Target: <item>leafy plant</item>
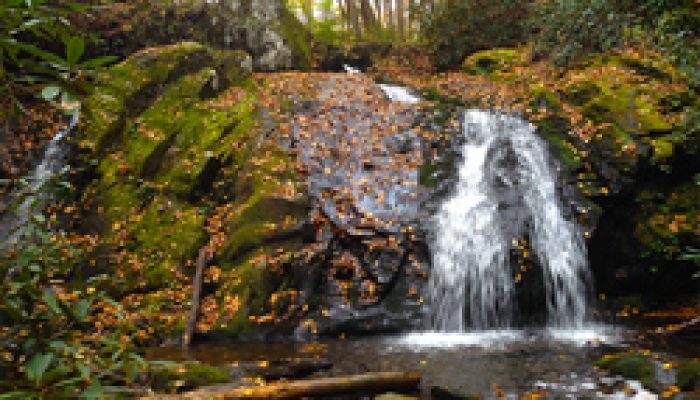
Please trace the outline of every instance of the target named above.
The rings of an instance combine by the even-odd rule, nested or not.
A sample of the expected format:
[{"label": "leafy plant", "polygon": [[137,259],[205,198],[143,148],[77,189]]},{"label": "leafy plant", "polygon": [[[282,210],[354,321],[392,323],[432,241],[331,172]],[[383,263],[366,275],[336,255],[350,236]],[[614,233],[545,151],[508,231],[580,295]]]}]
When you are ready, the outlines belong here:
[{"label": "leafy plant", "polygon": [[563,66],[573,63],[589,54],[601,52],[621,46],[625,43],[625,32],[630,22],[630,16],[621,11],[616,5],[614,1],[604,0],[579,1],[575,0],[545,0],[536,3],[529,21],[530,29],[534,33],[533,48],[535,56],[551,58],[556,64]]},{"label": "leafy plant", "polygon": [[[0,280],[0,327],[0,394],[0,399],[84,398],[100,398],[123,391],[124,385],[135,380],[138,373],[146,368],[146,363],[132,348],[129,328],[120,313],[120,306],[99,289],[100,276],[83,281],[76,279],[85,253],[92,250],[97,243],[95,238],[72,236],[53,230],[49,221],[40,213],[35,215],[22,227],[23,237],[17,244],[0,243]],[[104,321],[105,316],[110,319],[109,323]]]},{"label": "leafy plant", "polygon": [[[71,2],[54,3],[43,0],[6,0],[0,6],[0,18],[3,22],[0,33],[0,116],[7,122],[10,117],[19,115],[25,112],[22,102],[26,97],[37,96],[54,103],[69,111],[75,111],[79,104],[79,96],[85,94],[89,88],[89,76],[96,68],[113,61],[115,57],[105,57],[81,61],[85,50],[85,40],[72,29],[66,17],[71,12],[85,11],[83,7]],[[60,55],[50,49],[64,46],[64,54]]]},{"label": "leafy plant", "polygon": [[421,32],[430,50],[434,53],[437,66],[443,68],[459,65],[465,57],[477,51],[499,47],[513,46],[524,41],[526,32],[524,21],[528,12],[528,7],[527,3],[511,0],[467,0],[469,1],[451,2],[435,6],[433,10],[421,13]]}]

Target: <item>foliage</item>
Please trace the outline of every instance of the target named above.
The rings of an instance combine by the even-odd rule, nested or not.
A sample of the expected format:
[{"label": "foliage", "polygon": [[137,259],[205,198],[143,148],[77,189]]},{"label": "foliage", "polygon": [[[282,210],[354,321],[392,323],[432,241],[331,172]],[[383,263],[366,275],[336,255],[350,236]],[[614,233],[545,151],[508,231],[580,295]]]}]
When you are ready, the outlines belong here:
[{"label": "foliage", "polygon": [[[123,390],[117,387],[133,381],[146,364],[131,348],[131,340],[126,326],[122,323],[118,305],[99,289],[100,277],[93,277],[84,282],[78,279],[82,257],[99,243],[96,238],[67,235],[52,228],[52,221],[46,219],[43,214],[36,214],[21,228],[23,233],[18,243],[11,247],[9,243],[0,243],[0,248],[4,249],[0,255],[0,296],[3,300],[0,306],[0,392],[5,392],[0,398],[34,399],[45,398],[103,398],[108,393],[116,393]],[[97,313],[108,313],[113,320],[108,323],[96,324]]]},{"label": "foliage", "polygon": [[[68,1],[63,7],[44,0],[8,0],[0,4],[0,18],[4,22],[0,31],[0,99],[0,116],[6,120],[8,116],[17,115],[25,111],[21,100],[27,96],[39,96],[48,101],[55,101],[65,108],[72,110],[78,106],[78,96],[84,94],[89,88],[87,78],[93,69],[114,60],[110,57],[81,61],[85,48],[85,40],[74,32],[68,24],[66,17],[70,12],[80,11],[84,9]],[[61,56],[46,48],[54,47],[61,42],[66,52]]]},{"label": "foliage", "polygon": [[591,53],[600,53],[623,45],[625,40],[625,30],[629,24],[629,16],[621,12],[612,1],[604,0],[579,1],[574,0],[544,0],[535,5],[529,21],[530,28],[534,33],[534,40],[533,47],[535,56],[540,57],[546,56],[552,59],[559,65],[567,65]]},{"label": "foliage", "polygon": [[441,68],[445,68],[459,65],[465,57],[477,51],[499,47],[511,46],[523,42],[525,38],[525,26],[524,22],[528,9],[520,1],[508,0],[469,0],[457,2],[445,2],[446,4],[436,5],[435,9],[421,14],[421,32],[430,50],[434,53],[436,65]]},{"label": "foliage", "polygon": [[[700,84],[700,4],[690,0],[673,2],[672,1],[649,1],[649,3],[662,3],[665,7],[657,4],[652,8],[655,18],[648,18],[644,20],[649,27],[650,33],[644,36],[644,40],[648,41],[650,45],[669,55],[671,61],[690,76],[694,80],[696,85]],[[672,3],[672,6],[664,3]]]},{"label": "foliage", "polygon": [[653,193],[646,193],[640,196],[638,200],[641,204],[640,214],[640,221],[637,226],[635,234],[648,251],[641,255],[648,257],[656,256],[662,262],[676,259],[698,263],[697,254],[693,250],[692,246],[697,245],[697,238],[700,233],[700,223],[697,219],[698,207],[697,199],[700,194],[700,186],[691,183],[677,188],[666,197]]}]

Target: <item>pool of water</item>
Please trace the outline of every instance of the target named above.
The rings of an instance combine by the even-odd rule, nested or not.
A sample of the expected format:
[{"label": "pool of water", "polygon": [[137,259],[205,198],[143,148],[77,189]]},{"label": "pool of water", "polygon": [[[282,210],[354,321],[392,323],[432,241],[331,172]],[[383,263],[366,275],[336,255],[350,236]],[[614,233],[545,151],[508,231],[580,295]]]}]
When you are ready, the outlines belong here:
[{"label": "pool of water", "polygon": [[179,347],[165,347],[150,349],[147,355],[150,359],[196,360],[220,366],[259,361],[273,361],[288,358],[315,358],[329,360],[334,366],[324,373],[336,375],[364,373],[371,371],[417,371],[421,373],[424,393],[428,393],[431,387],[439,386],[460,394],[479,394],[484,398],[498,398],[499,394],[507,398],[518,398],[525,394],[545,391],[559,397],[577,397],[608,393],[607,398],[632,398],[614,396],[626,386],[633,387],[634,383],[600,377],[593,369],[592,363],[613,347],[624,347],[627,340],[632,336],[630,331],[608,327],[597,326],[579,330],[554,330],[548,329],[483,331],[464,333],[417,332],[400,335],[326,340],[307,343],[254,343],[194,345],[188,352],[182,352]]}]

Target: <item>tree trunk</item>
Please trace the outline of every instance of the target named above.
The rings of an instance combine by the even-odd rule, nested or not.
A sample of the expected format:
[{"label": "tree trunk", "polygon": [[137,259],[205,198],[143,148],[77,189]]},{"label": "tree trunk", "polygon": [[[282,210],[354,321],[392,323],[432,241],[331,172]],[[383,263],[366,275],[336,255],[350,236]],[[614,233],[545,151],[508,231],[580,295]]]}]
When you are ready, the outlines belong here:
[{"label": "tree trunk", "polygon": [[389,30],[393,29],[394,25],[394,16],[393,9],[392,0],[384,0],[385,23],[385,25]]},{"label": "tree trunk", "polygon": [[305,14],[307,21],[307,25],[310,29],[312,25],[314,20],[314,0],[305,0],[304,14]]},{"label": "tree trunk", "polygon": [[408,38],[412,38],[415,31],[416,1],[414,0],[409,0],[408,3],[408,23],[407,36]]},{"label": "tree trunk", "polygon": [[287,399],[347,396],[356,396],[383,393],[391,391],[406,393],[414,393],[418,391],[421,379],[419,373],[409,372],[377,372],[360,375],[314,379],[274,383],[262,386],[240,387],[230,389],[212,390],[203,390],[177,395],[158,395],[141,398],[143,400],[163,400],[188,399],[192,400],[239,399],[260,399],[264,398]]},{"label": "tree trunk", "polygon": [[382,8],[383,4],[383,0],[375,0],[375,6],[377,18],[377,20],[379,27],[383,27],[383,20],[384,16]]},{"label": "tree trunk", "polygon": [[355,32],[356,39],[360,40],[362,33],[360,23],[359,12],[358,7],[356,1],[358,0],[346,0],[349,19],[354,32]]},{"label": "tree trunk", "polygon": [[338,6],[340,13],[340,17],[344,28],[346,28],[346,29],[350,27],[348,11],[347,10],[347,1],[349,0],[342,1],[344,0],[338,0]]},{"label": "tree trunk", "polygon": [[397,20],[398,34],[399,42],[403,42],[405,39],[405,29],[406,31],[405,22],[405,7],[404,0],[396,0],[396,8]]},{"label": "tree trunk", "polygon": [[376,32],[378,24],[377,23],[377,19],[375,15],[369,0],[360,0],[362,18],[364,23],[365,31],[370,32]]}]

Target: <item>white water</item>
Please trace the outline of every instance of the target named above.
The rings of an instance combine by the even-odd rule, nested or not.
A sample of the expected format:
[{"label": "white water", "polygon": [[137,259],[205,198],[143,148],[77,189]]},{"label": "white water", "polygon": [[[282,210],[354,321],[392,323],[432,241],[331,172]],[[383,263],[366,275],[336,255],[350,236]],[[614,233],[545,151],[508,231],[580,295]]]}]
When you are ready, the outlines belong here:
[{"label": "white water", "polygon": [[24,233],[23,228],[34,213],[40,210],[46,197],[44,186],[63,168],[65,161],[65,148],[62,143],[64,139],[78,122],[79,113],[75,112],[72,116],[68,126],[57,133],[47,145],[40,163],[34,169],[25,179],[26,185],[11,195],[10,203],[18,202],[15,208],[0,216],[0,238],[6,238],[0,240],[0,248],[16,243]]},{"label": "white water", "polygon": [[362,74],[362,72],[358,69],[353,67],[346,64],[345,65],[344,63],[343,68],[346,73],[353,74]]},{"label": "white water", "polygon": [[417,332],[406,334],[388,341],[388,345],[395,346],[396,349],[412,349],[417,351],[431,348],[446,349],[464,347],[471,347],[497,349],[510,345],[532,342],[552,342],[576,346],[594,346],[602,343],[609,344],[616,344],[628,337],[629,333],[623,329],[608,326],[592,325],[584,328],[572,329],[549,328],[541,329],[513,329],[509,328],[485,330],[474,330],[467,332]]},{"label": "white water", "polygon": [[385,94],[391,101],[408,104],[418,104],[421,100],[420,98],[412,94],[408,88],[402,86],[394,85],[383,84],[378,85]]},{"label": "white water", "polygon": [[529,236],[531,248],[544,272],[545,299],[548,326],[559,328],[581,328],[586,320],[589,273],[584,239],[579,227],[565,218],[556,188],[556,174],[551,165],[545,143],[534,133],[534,126],[518,118],[475,110],[464,112],[463,130],[465,137],[456,191],[441,207],[436,218],[436,239],[433,255],[433,268],[429,284],[432,313],[431,329],[444,332],[463,332],[469,328],[482,330],[512,326],[515,308],[515,273],[509,257],[515,233],[524,233]]}]

